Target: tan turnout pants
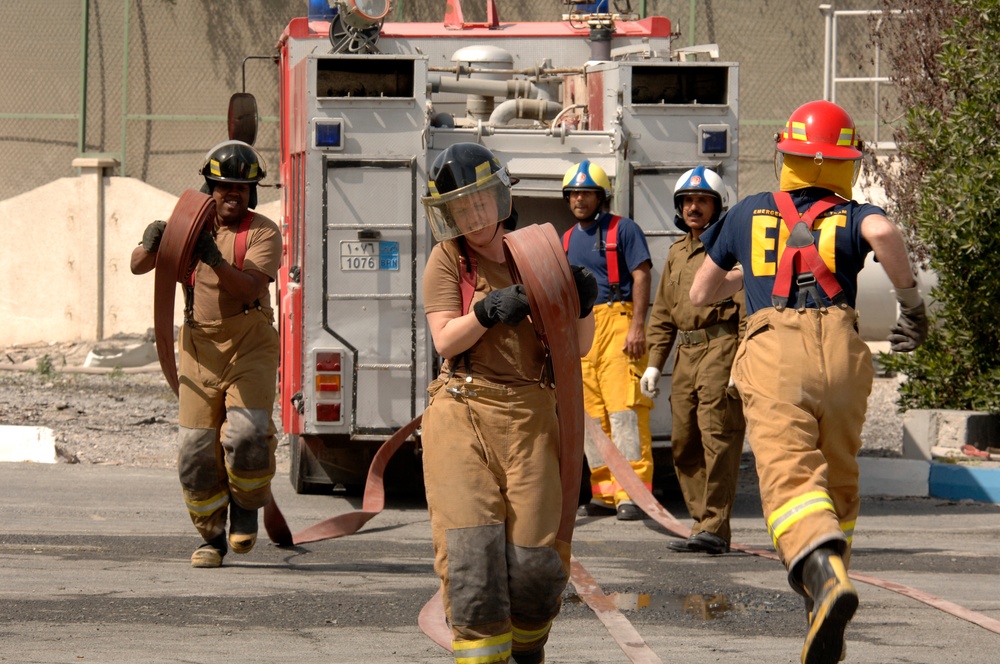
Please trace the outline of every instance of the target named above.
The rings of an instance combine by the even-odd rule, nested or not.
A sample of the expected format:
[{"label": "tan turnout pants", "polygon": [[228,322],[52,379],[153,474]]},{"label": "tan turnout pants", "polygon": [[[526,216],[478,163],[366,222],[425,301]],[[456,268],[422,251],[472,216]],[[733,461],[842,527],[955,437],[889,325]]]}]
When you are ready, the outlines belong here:
[{"label": "tan turnout pants", "polygon": [[206,542],[225,533],[228,505],[232,499],[245,509],[258,509],[270,501],[270,483],[275,471],[276,429],[271,417],[275,395],[279,340],[269,315],[258,309],[213,323],[184,323],[180,333],[179,437],[178,470],[185,502],[195,527]]},{"label": "tan turnout pants", "polygon": [[[569,578],[570,544],[555,540],[561,514],[562,497],[559,470],[559,442],[554,390],[533,385],[511,388],[479,380],[467,382],[457,376],[449,381],[435,380],[429,387],[430,401],[422,420],[424,478],[435,552],[435,570],[441,579],[445,611],[452,627],[455,662],[484,664],[508,661],[511,653],[538,650],[547,640],[551,622],[560,609],[561,594]],[[445,388],[457,389],[461,394],[449,393]]]},{"label": "tan turnout pants", "polygon": [[734,363],[734,379],[743,399],[751,446],[756,458],[763,512],[774,544],[790,574],[804,557],[821,544],[832,542],[842,549],[846,565],[859,508],[859,474],[856,456],[861,446],[861,433],[874,374],[870,351],[857,332],[855,310],[848,308],[794,310],[766,308],[747,318],[746,336]]}]

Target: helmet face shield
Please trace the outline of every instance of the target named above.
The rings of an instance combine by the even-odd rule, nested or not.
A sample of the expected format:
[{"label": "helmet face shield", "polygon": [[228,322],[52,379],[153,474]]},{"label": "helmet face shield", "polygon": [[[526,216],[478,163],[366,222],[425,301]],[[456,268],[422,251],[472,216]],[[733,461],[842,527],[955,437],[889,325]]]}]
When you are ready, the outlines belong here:
[{"label": "helmet face shield", "polygon": [[471,233],[497,224],[510,216],[512,208],[511,185],[506,170],[502,169],[480,181],[440,195],[435,194],[436,189],[432,188],[432,195],[421,198],[433,235],[438,242]]}]

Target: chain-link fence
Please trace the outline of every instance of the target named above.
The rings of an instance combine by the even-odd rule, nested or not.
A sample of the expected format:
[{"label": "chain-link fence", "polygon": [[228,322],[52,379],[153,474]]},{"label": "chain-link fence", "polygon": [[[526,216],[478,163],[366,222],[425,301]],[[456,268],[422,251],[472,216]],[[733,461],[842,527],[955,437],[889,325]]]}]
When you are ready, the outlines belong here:
[{"label": "chain-link fence", "polygon": [[[268,57],[290,18],[307,14],[309,0],[48,0],[44,2],[6,3],[0,32],[0,56],[5,64],[0,109],[0,154],[8,174],[0,180],[0,201],[73,173],[72,160],[81,155],[107,155],[121,161],[117,174],[137,178],[175,195],[201,182],[196,172],[207,150],[227,137],[226,109],[230,94],[245,89],[256,96],[262,122],[256,143],[273,169],[269,182],[275,182],[278,144],[278,71]],[[677,34],[676,47],[717,42],[721,60],[740,62],[740,193],[773,188],[773,136],[798,104],[823,96],[825,24],[819,4],[812,0],[631,0],[612,0],[616,9],[669,17]],[[839,76],[875,77],[877,70],[867,19],[841,19],[836,66]],[[869,84],[837,87],[837,101],[853,114],[865,139],[874,136],[876,109],[890,122],[896,110],[878,109]],[[555,0],[495,0],[501,21],[557,20],[571,8]],[[395,0],[390,16],[393,21],[442,21],[446,0]],[[467,0],[461,5],[466,22],[486,21],[486,0]],[[838,0],[836,9],[865,9],[875,5],[875,0]],[[276,189],[261,189],[261,203],[277,199]]]}]

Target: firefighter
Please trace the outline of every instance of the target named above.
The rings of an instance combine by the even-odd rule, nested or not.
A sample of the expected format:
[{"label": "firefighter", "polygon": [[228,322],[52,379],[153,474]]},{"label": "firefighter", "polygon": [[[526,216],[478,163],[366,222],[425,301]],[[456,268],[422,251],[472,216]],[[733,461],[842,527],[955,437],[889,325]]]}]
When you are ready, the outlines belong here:
[{"label": "firefighter", "polygon": [[[258,528],[258,510],[271,500],[270,483],[275,471],[276,429],[272,419],[279,351],[279,341],[270,300],[269,285],[276,277],[281,257],[281,235],[276,223],[248,208],[256,204],[256,185],[266,176],[264,161],[254,147],[238,141],[227,141],[210,150],[200,171],[216,206],[215,222],[198,238],[194,254],[199,260],[192,283],[185,288],[185,321],[179,336],[179,438],[178,471],[188,512],[204,542],[192,553],[191,564],[197,568],[219,568],[228,549],[243,555],[255,546]],[[153,222],[146,229],[141,243],[132,254],[131,271],[138,275],[153,269],[165,223]]]},{"label": "firefighter", "polygon": [[[647,362],[645,327],[649,303],[651,259],[644,234],[633,220],[606,212],[612,191],[608,177],[600,166],[585,160],[567,171],[563,180],[563,195],[577,223],[563,236],[564,246],[571,264],[584,266],[598,279],[599,293],[595,310],[595,342],[582,363],[586,415],[600,425],[651,492],[653,467],[650,421],[651,400],[642,394],[640,384]],[[620,520],[638,520],[645,516],[611,473],[588,432],[585,436],[585,453],[590,471],[592,500],[578,509],[579,516],[615,515]]]},{"label": "firefighter", "polygon": [[772,541],[788,571],[789,584],[805,598],[808,629],[801,655],[802,663],[815,664],[838,661],[844,652],[844,632],[860,601],[847,573],[859,502],[857,453],[874,371],[870,351],[858,334],[856,313],[857,275],[872,250],[894,287],[900,312],[889,338],[892,351],[910,352],[926,339],[928,322],[902,235],[878,207],[852,200],[852,187],[862,155],[853,120],[841,107],[826,101],[812,101],[794,110],[776,142],[775,162],[780,191],[755,194],[741,201],[701,237],[709,252],[689,292],[696,307],[720,301],[744,286],[748,314],[745,334],[734,363],[734,381],[742,397],[759,479],[763,511]]},{"label": "firefighter", "polygon": [[[444,607],[452,630],[456,663],[515,662],[525,664],[544,662],[544,648],[569,575],[570,544],[556,540],[562,505],[555,391],[544,377],[546,354],[528,317],[530,310],[524,287],[513,283],[504,258],[503,237],[516,223],[509,172],[489,150],[479,144],[457,143],[439,154],[429,170],[429,195],[422,200],[435,240],[423,277],[424,308],[436,350],[445,361],[437,378],[428,387],[429,403],[423,415],[422,428],[424,478],[435,552],[435,569],[441,580]],[[588,349],[593,335],[592,309],[597,287],[592,275],[574,267],[582,314],[577,328],[581,349]]]},{"label": "firefighter", "polygon": [[687,234],[669,248],[648,324],[649,364],[641,380],[643,394],[652,399],[660,392],[656,386],[675,339],[678,345],[673,370],[670,401],[672,412],[671,449],[678,482],[693,524],[690,538],[668,544],[676,552],[728,553],[731,540],[730,517],[734,505],[745,427],[739,395],[730,386],[730,375],[744,316],[743,291],[718,303],[694,308],[688,295],[695,273],[706,257],[700,234],[717,221],[727,206],[727,195],[720,175],[701,165],[682,174],[674,186],[675,225]]}]

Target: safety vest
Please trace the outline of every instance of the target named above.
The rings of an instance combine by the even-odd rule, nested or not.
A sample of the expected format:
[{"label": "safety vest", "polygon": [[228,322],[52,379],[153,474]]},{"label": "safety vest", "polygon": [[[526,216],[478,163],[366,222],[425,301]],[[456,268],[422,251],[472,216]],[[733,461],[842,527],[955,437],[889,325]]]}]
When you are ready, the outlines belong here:
[{"label": "safety vest", "polygon": [[783,191],[773,194],[781,218],[789,232],[784,251],[778,266],[772,293],[772,305],[780,311],[787,307],[788,300],[791,295],[791,283],[794,276],[798,288],[797,309],[804,309],[807,294],[811,294],[818,307],[823,308],[822,299],[817,283],[822,286],[822,290],[836,306],[846,305],[846,298],[839,283],[817,251],[812,233],[812,223],[820,215],[843,201],[838,197],[832,195],[816,201],[800,216],[790,194]]},{"label": "safety vest", "polygon": [[[609,224],[608,231],[605,242],[605,255],[607,267],[609,290],[609,302],[616,300],[621,300],[620,281],[617,247],[617,227],[621,217],[617,215],[612,215]],[[571,236],[576,224],[563,234],[563,244],[564,252],[568,254]],[[600,226],[597,229],[598,239],[600,238]]]}]

